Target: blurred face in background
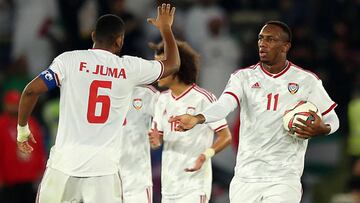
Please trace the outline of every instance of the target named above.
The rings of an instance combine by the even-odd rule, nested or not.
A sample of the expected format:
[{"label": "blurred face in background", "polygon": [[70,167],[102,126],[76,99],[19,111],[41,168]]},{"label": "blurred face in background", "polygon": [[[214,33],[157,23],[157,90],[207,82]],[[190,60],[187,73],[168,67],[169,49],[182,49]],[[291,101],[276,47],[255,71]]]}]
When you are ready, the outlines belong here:
[{"label": "blurred face in background", "polygon": [[19,92],[15,90],[11,90],[11,91],[6,92],[4,96],[4,103],[3,101],[4,107],[4,112],[10,115],[10,116],[17,117],[18,112],[18,108],[21,95],[20,92]]},{"label": "blurred face in background", "polygon": [[265,64],[268,65],[273,65],[285,59],[286,61],[286,54],[290,47],[290,43],[285,40],[287,40],[284,32],[279,26],[273,25],[269,24],[271,25],[265,25],[261,30],[258,37],[258,44],[260,61]]}]

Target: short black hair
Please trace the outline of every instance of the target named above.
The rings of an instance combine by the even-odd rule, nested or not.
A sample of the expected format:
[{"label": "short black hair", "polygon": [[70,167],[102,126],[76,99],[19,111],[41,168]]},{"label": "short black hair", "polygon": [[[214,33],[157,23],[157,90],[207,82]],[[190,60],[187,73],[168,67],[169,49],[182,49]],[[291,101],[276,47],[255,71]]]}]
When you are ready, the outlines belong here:
[{"label": "short black hair", "polygon": [[[180,81],[186,84],[192,84],[197,82],[197,80],[200,68],[200,57],[198,53],[186,42],[177,40],[176,43],[177,43],[180,57],[181,63],[178,73],[174,73],[174,76],[178,77],[179,81]],[[160,55],[164,53],[164,46],[163,42],[158,43],[160,44],[156,44],[150,43],[149,46],[154,50],[156,55]]]},{"label": "short black hair", "polygon": [[284,31],[287,36],[287,40],[286,41],[291,43],[292,39],[292,33],[290,28],[286,23],[279,21],[269,21],[264,24],[266,25],[274,25],[279,27]]},{"label": "short black hair", "polygon": [[109,14],[107,14],[102,16],[97,20],[95,28],[95,41],[104,44],[108,45],[112,45],[116,40],[119,36],[123,35],[125,31],[125,24],[123,20],[119,17],[115,15]]}]

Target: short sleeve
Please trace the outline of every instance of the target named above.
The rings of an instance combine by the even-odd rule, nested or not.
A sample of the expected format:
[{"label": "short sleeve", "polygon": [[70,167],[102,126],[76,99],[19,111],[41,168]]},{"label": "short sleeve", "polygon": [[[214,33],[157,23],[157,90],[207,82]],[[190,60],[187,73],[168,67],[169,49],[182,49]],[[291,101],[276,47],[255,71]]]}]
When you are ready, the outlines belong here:
[{"label": "short sleeve", "polygon": [[61,86],[62,82],[64,79],[66,75],[65,72],[65,66],[61,59],[61,55],[56,58],[55,58],[49,67],[49,69],[53,71],[55,73],[56,79],[58,82],[59,86]]},{"label": "short sleeve", "polygon": [[137,77],[137,85],[144,85],[151,84],[159,80],[163,74],[164,70],[164,66],[162,62],[157,60],[147,60],[137,57],[132,57],[135,61],[136,59],[136,64],[134,64],[136,67],[137,73],[136,71]]},{"label": "short sleeve", "polygon": [[235,73],[231,75],[229,80],[223,92],[223,94],[228,94],[232,96],[233,96],[236,101],[239,107],[240,105],[240,99],[241,99],[243,95],[243,91],[241,83],[240,75]]},{"label": "short sleeve", "polygon": [[313,86],[313,87],[307,100],[313,103],[317,106],[323,116],[325,115],[335,108],[337,105],[330,97],[324,88],[321,80],[317,80]]}]

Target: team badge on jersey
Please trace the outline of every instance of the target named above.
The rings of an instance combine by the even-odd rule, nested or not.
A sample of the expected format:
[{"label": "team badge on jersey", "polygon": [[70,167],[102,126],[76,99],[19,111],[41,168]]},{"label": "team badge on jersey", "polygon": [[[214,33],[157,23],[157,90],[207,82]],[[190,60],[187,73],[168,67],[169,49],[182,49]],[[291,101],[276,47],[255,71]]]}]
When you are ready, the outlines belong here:
[{"label": "team badge on jersey", "polygon": [[195,115],[195,107],[187,107],[186,114]]},{"label": "team badge on jersey", "polygon": [[138,98],[134,98],[136,99],[133,99],[133,106],[136,110],[140,110],[141,109],[143,104],[142,99]]},{"label": "team badge on jersey", "polygon": [[298,90],[299,89],[299,85],[296,83],[289,83],[288,85],[288,89],[291,94],[295,94]]}]

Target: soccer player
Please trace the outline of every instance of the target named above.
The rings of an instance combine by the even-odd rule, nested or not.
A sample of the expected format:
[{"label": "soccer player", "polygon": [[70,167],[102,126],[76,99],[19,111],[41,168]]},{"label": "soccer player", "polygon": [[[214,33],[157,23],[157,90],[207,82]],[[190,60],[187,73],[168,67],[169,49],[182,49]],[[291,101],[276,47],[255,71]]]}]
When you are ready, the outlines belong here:
[{"label": "soccer player", "polygon": [[305,152],[309,140],[299,140],[288,135],[282,125],[282,116],[291,106],[302,100],[310,101],[316,105],[322,114],[322,120],[315,112],[311,112],[315,119],[314,123],[308,123],[300,119],[301,125],[296,125],[296,131],[301,138],[311,138],[317,136],[333,134],[339,127],[339,121],[334,109],[337,104],[333,102],[325,90],[320,79],[312,73],[299,67],[287,60],[287,54],[291,46],[291,31],[285,23],[277,21],[269,21],[262,28],[258,36],[258,43],[260,62],[247,68],[241,69],[232,74],[228,83],[220,99],[204,111],[196,116],[188,115],[183,115],[170,119],[169,122],[179,122],[177,130],[184,131],[193,127],[197,124],[213,122],[224,118],[238,106],[240,110],[240,134],[235,174],[230,186],[230,202],[236,203],[241,202],[290,203],[300,203],[302,192],[300,178],[303,172]]},{"label": "soccer player", "polygon": [[[197,86],[195,82],[199,71],[199,62],[198,55],[186,42],[178,42],[181,64],[179,72],[162,79],[158,83],[159,87],[166,87],[170,90],[161,93],[155,107],[155,114],[153,122],[153,128],[149,134],[149,137],[152,147],[158,147],[163,143],[161,179],[162,191],[162,203],[204,203],[209,201],[210,197],[212,180],[211,161],[212,156],[223,149],[230,144],[231,139],[231,135],[225,119],[216,122],[200,125],[185,133],[178,132],[174,131],[178,123],[176,122],[169,123],[168,119],[172,116],[185,113],[194,115],[202,111],[208,106],[216,100],[215,96],[211,93]],[[157,57],[161,57],[163,50],[163,44],[159,44],[156,49],[157,53]],[[217,139],[213,144],[214,132],[217,134]]]},{"label": "soccer player", "polygon": [[123,135],[121,138],[121,145],[120,150],[122,151],[120,159],[120,173],[123,189],[123,203],[152,203],[152,175],[151,168],[150,145],[149,140],[147,135],[151,127],[151,123],[154,112],[155,104],[160,93],[153,86],[147,86],[143,87],[136,87],[133,92],[130,108],[125,118]]},{"label": "soccer player", "polygon": [[121,202],[121,182],[118,172],[118,167],[121,150],[119,150],[124,120],[129,107],[132,92],[135,86],[152,83],[160,78],[165,77],[177,71],[180,63],[178,49],[171,28],[173,21],[175,9],[168,4],[162,4],[158,9],[158,15],[156,19],[148,19],[149,23],[155,25],[159,30],[165,43],[165,49],[166,59],[159,61],[154,60],[150,61],[135,57],[127,56],[119,57],[114,54],[120,52],[124,39],[124,23],[119,17],[112,15],[105,15],[99,18],[92,36],[94,42],[93,49],[66,52],[56,57],[50,67],[29,83],[23,91],[19,108],[17,145],[24,153],[30,153],[33,149],[29,143],[35,141],[27,125],[28,119],[39,96],[43,93],[56,87],[60,87],[60,110],[58,131],[55,144],[52,148],[44,176],[39,188],[38,199],[40,203],[81,202],[88,203],[92,202],[111,203]]}]

